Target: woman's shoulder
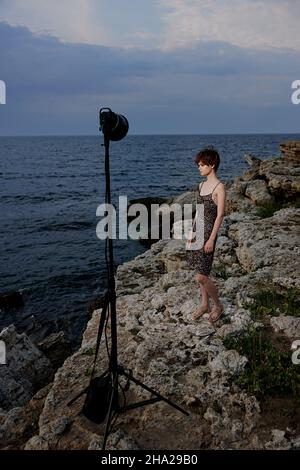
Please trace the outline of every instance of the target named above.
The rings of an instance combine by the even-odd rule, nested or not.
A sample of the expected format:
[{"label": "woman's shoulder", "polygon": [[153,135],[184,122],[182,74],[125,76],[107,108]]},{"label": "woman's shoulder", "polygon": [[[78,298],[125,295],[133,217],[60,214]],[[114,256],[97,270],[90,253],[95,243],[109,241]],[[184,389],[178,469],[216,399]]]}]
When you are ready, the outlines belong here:
[{"label": "woman's shoulder", "polygon": [[223,194],[225,198],[226,193],[225,184],[221,181],[219,181],[215,186],[214,190],[213,188],[213,193],[217,195],[217,197],[220,196],[220,198]]},{"label": "woman's shoulder", "polygon": [[217,184],[216,189],[222,189],[220,188],[225,189],[225,183],[223,183],[223,182],[219,180]]},{"label": "woman's shoulder", "polygon": [[[224,183],[220,180],[218,180],[214,187],[211,187],[210,190],[214,192],[222,191],[226,189],[225,183]],[[199,191],[200,191],[202,187],[206,181],[207,180],[201,180],[198,186]]]}]

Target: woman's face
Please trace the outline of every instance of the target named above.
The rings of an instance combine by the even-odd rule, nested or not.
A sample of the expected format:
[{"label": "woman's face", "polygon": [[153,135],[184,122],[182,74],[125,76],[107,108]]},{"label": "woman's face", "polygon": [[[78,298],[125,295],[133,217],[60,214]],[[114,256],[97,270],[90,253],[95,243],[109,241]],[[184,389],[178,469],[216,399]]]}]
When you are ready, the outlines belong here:
[{"label": "woman's face", "polygon": [[205,176],[209,174],[212,170],[214,168],[210,165],[207,165],[200,161],[198,164],[199,171],[201,175],[205,175]]}]

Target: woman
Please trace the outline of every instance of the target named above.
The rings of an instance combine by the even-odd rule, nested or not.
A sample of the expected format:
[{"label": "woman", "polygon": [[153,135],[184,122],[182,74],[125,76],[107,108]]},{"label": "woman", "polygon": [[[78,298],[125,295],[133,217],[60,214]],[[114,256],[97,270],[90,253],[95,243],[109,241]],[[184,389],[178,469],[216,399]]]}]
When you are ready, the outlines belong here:
[{"label": "woman", "polygon": [[[196,280],[200,283],[201,297],[202,302],[200,306],[194,313],[192,318],[195,320],[201,317],[205,312],[209,310],[209,297],[213,298],[214,306],[210,312],[209,318],[211,322],[215,322],[219,319],[223,312],[224,308],[220,301],[216,285],[209,277],[213,261],[215,247],[219,229],[222,223],[225,212],[225,202],[226,196],[225,185],[219,181],[216,175],[220,162],[220,157],[218,152],[212,148],[205,148],[196,155],[195,161],[202,176],[207,178],[199,184],[199,192],[197,195],[197,204],[203,204],[204,224],[204,243],[201,249],[190,250],[193,236],[193,228],[188,237],[186,256],[188,265],[197,272]],[[193,226],[198,218],[198,212],[197,210]]]}]

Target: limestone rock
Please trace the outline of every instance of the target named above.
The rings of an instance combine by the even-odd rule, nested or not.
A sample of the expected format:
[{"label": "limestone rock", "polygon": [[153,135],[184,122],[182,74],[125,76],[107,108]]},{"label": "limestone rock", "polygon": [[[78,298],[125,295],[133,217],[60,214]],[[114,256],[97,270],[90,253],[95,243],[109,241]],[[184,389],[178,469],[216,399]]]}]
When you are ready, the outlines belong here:
[{"label": "limestone rock", "polygon": [[300,163],[300,141],[287,141],[280,144],[280,149],[285,160],[296,162]]},{"label": "limestone rock", "polygon": [[109,435],[108,442],[108,448],[111,450],[138,450],[139,448],[137,444],[131,437],[127,435],[124,431],[119,430]]},{"label": "limestone rock", "polygon": [[25,333],[18,334],[14,326],[12,325],[3,330],[0,334],[0,340],[4,341],[6,348],[6,365],[1,365],[0,388],[0,406],[5,409],[9,409],[15,406],[20,406],[26,403],[34,394],[41,387],[50,382],[53,376],[53,370],[49,361],[36,347],[29,339]]},{"label": "limestone rock", "polygon": [[252,213],[257,209],[254,203],[251,199],[244,197],[248,183],[240,179],[236,178],[233,185],[226,189],[226,213],[227,215],[233,212]]},{"label": "limestone rock", "polygon": [[267,182],[269,191],[272,195],[276,195],[285,199],[291,196],[299,194],[300,188],[300,184],[298,170],[300,167],[300,163],[293,163],[285,160],[281,158],[277,158],[270,160],[266,160],[262,162],[259,169],[259,176],[265,178]]},{"label": "limestone rock", "polygon": [[50,361],[54,369],[56,369],[61,366],[66,358],[71,354],[71,350],[69,342],[67,340],[63,331],[51,334],[38,344],[39,351],[40,349]]},{"label": "limestone rock", "polygon": [[[297,287],[299,286],[300,261],[298,254],[298,243],[300,232],[300,226],[298,223],[300,212],[300,208],[290,208],[286,209],[282,209],[269,218],[231,225],[229,232],[229,237],[237,243],[236,253],[239,263],[246,272],[258,271],[264,269],[265,275],[269,269],[272,279],[283,277],[290,278],[289,282]],[[293,271],[290,270],[290,266],[293,266]]]},{"label": "limestone rock", "polygon": [[234,376],[235,375],[240,374],[243,370],[245,366],[248,361],[246,357],[240,356],[238,352],[234,350],[229,350],[221,353],[209,363],[209,367],[211,371],[213,376],[221,374],[222,375]]},{"label": "limestone rock", "polygon": [[300,436],[295,437],[297,438],[292,439],[292,445],[294,449],[300,449]]},{"label": "limestone rock", "polygon": [[48,385],[35,394],[34,396],[25,406],[14,408],[8,411],[0,410],[0,449],[22,449],[27,440],[32,436],[38,432],[38,421],[47,395],[52,385],[48,384]]},{"label": "limestone rock", "polygon": [[272,432],[272,439],[265,444],[265,448],[269,450],[288,450],[292,448],[292,444],[286,439],[285,435],[285,431],[284,431],[277,429],[273,429]]},{"label": "limestone rock", "polygon": [[223,338],[230,337],[238,337],[244,334],[248,329],[251,324],[253,324],[249,313],[243,309],[241,309],[231,316],[230,320],[231,320],[229,324],[225,324],[217,330],[217,335]]},{"label": "limestone rock", "polygon": [[185,261],[186,256],[186,252],[185,245],[183,241],[174,239],[169,242],[163,249],[161,254],[161,258],[164,264],[166,272],[174,271],[182,267],[182,261]]},{"label": "limestone rock", "polygon": [[259,167],[262,161],[262,160],[255,156],[250,154],[245,154],[244,157],[247,162],[251,168],[255,168]]},{"label": "limestone rock", "polygon": [[279,317],[272,317],[270,321],[270,323],[275,332],[283,332],[288,338],[293,339],[299,339],[300,337],[300,318],[291,316],[280,315]]},{"label": "limestone rock", "polygon": [[259,168],[262,160],[254,156],[246,153],[244,157],[250,167],[243,172],[242,177],[241,177],[243,181],[249,181],[254,180],[259,178]]},{"label": "limestone rock", "polygon": [[[166,269],[160,255],[160,251],[156,254],[155,249],[150,251],[152,256],[148,256],[144,254],[140,255],[133,260],[117,267],[116,291],[117,295],[131,294],[140,292],[144,289],[152,285],[153,281],[159,278],[160,274]],[[168,242],[164,240],[158,242],[160,247],[165,246]],[[130,282],[128,282],[128,275],[130,271]]]},{"label": "limestone rock", "polygon": [[263,180],[256,180],[248,183],[245,193],[245,196],[249,197],[256,205],[263,205],[271,202],[275,199],[269,194],[266,182]]},{"label": "limestone rock", "polygon": [[49,450],[49,446],[47,441],[41,437],[39,436],[33,436],[26,444],[24,450]]}]

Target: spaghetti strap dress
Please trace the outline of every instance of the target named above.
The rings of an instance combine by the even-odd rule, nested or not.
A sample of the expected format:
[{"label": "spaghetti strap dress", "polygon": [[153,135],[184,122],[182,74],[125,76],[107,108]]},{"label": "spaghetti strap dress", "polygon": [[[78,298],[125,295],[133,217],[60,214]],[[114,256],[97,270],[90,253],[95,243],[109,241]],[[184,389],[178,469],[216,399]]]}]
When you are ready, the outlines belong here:
[{"label": "spaghetti strap dress", "polygon": [[197,198],[196,203],[204,205],[204,242],[202,248],[197,250],[186,250],[186,260],[189,267],[204,275],[208,276],[211,271],[214,255],[216,242],[218,237],[218,234],[214,242],[213,251],[206,253],[204,250],[204,246],[210,236],[214,226],[215,220],[217,216],[217,204],[213,200],[212,196],[213,192],[220,182],[215,186],[212,192],[206,195],[201,195],[202,183],[199,191],[197,194]]}]

